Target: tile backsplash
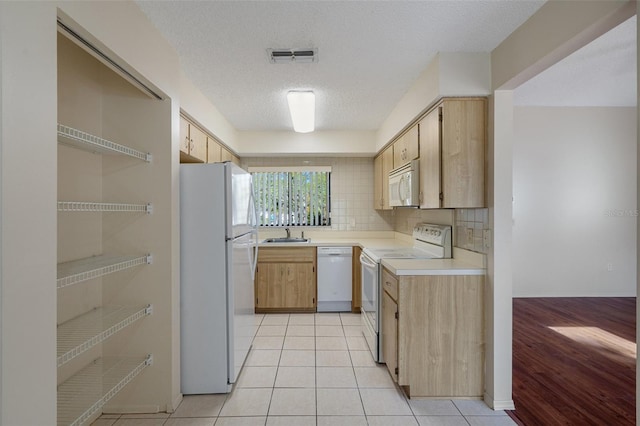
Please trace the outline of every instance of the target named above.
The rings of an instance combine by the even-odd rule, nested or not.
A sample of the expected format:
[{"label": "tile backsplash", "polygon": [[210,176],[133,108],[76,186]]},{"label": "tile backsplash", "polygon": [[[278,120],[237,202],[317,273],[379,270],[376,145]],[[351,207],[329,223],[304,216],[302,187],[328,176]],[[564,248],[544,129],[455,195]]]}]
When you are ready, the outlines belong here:
[{"label": "tile backsplash", "polygon": [[489,216],[487,207],[479,209],[455,209],[455,230],[454,235],[455,239],[454,244],[455,246],[469,250],[486,254],[489,249],[484,247],[483,240],[483,235],[484,231],[489,230]]},{"label": "tile backsplash", "polygon": [[315,229],[330,229],[334,231],[394,231],[409,235],[417,223],[426,222],[453,226],[454,246],[481,253],[487,253],[488,249],[483,246],[483,231],[489,229],[488,209],[445,209],[423,210],[412,208],[397,208],[393,210],[381,211],[373,209],[373,184],[374,170],[372,158],[349,157],[243,157],[241,161],[243,169],[253,166],[332,166],[331,183],[331,227],[319,227]]},{"label": "tile backsplash", "polygon": [[450,209],[436,209],[422,210],[415,208],[397,208],[394,210],[395,222],[394,231],[410,235],[411,235],[416,224],[425,222],[427,223],[443,225],[452,225],[454,222],[454,210]]},{"label": "tile backsplash", "polygon": [[289,157],[283,158],[273,157],[243,157],[241,161],[243,169],[253,166],[331,166],[331,230],[354,231],[389,231],[394,229],[393,211],[378,211],[373,208],[373,183],[374,171],[372,158],[348,157]]}]

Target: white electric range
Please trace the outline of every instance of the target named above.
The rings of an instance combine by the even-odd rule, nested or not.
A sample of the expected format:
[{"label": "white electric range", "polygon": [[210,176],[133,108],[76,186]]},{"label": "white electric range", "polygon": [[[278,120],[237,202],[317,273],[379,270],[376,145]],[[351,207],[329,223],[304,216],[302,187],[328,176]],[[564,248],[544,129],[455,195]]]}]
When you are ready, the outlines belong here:
[{"label": "white electric range", "polygon": [[380,263],[382,259],[430,259],[451,258],[452,243],[451,226],[421,223],[415,226],[413,230],[414,243],[412,247],[390,248],[364,248],[360,257],[361,267],[361,287],[362,295],[361,304],[362,331],[373,357],[376,362],[384,362],[382,354],[382,338],[380,318],[382,294],[381,278],[382,270]]}]

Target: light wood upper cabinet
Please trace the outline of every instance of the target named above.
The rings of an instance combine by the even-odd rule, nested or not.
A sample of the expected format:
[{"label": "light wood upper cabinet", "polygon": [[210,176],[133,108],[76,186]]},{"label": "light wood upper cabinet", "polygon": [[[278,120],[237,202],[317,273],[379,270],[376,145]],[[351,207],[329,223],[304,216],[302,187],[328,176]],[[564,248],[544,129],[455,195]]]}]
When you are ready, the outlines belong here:
[{"label": "light wood upper cabinet", "polygon": [[374,158],[374,209],[379,210],[383,210],[383,177],[382,168],[383,158],[382,153]]},{"label": "light wood upper cabinet", "polygon": [[393,151],[392,147],[388,147],[382,154],[382,191],[383,197],[382,210],[389,210],[393,208],[390,205],[389,194],[389,190],[388,179],[389,173],[393,168]]},{"label": "light wood upper cabinet", "polygon": [[212,163],[221,162],[221,145],[214,139],[210,137],[207,137],[208,149],[207,162]]},{"label": "light wood upper cabinet", "polygon": [[388,177],[389,173],[393,168],[393,146],[389,146],[374,159],[374,209],[381,210],[387,210],[391,209],[389,202],[389,196]]},{"label": "light wood upper cabinet", "polygon": [[221,153],[221,161],[229,161],[239,166],[240,164],[240,159],[227,149],[223,147],[222,146]]},{"label": "light wood upper cabinet", "polygon": [[416,124],[411,128],[393,144],[393,153],[394,157],[393,164],[393,169],[397,168],[419,157],[419,126]]},{"label": "light wood upper cabinet", "polygon": [[185,118],[181,116],[180,119],[180,146],[181,156],[183,152],[188,155],[190,150],[191,145],[189,135],[189,122]]},{"label": "light wood upper cabinet", "polygon": [[486,138],[486,98],[461,98],[459,99],[445,99],[424,117],[419,123],[421,208],[485,208],[485,160]]},{"label": "light wood upper cabinet", "polygon": [[200,129],[181,116],[180,119],[180,146],[181,162],[207,162],[207,135]]},{"label": "light wood upper cabinet", "polygon": [[316,287],[316,256],[314,247],[293,248],[289,247],[262,247],[258,253],[258,261],[255,285],[256,302],[255,306],[256,312],[314,312],[317,306]]},{"label": "light wood upper cabinet", "polygon": [[429,112],[419,123],[420,133],[419,143],[420,141],[420,208],[440,208],[441,204],[440,193],[441,195],[441,145],[440,141],[441,129],[441,106]]},{"label": "light wood upper cabinet", "polygon": [[189,128],[190,139],[192,144],[189,155],[205,162],[207,161],[207,137],[205,133],[201,130],[193,125],[190,125]]},{"label": "light wood upper cabinet", "polygon": [[186,163],[203,162],[210,163],[230,161],[239,166],[241,159],[225,147],[212,136],[194,124],[188,119],[181,115],[180,118],[180,163]]},{"label": "light wood upper cabinet", "polygon": [[[384,286],[382,314],[383,354],[391,375],[405,390],[410,397],[482,397],[484,388],[484,276],[457,275],[407,276],[396,277],[385,269],[382,277],[391,284]],[[393,298],[394,279],[398,286],[397,299]],[[397,361],[397,374],[394,366]]]}]

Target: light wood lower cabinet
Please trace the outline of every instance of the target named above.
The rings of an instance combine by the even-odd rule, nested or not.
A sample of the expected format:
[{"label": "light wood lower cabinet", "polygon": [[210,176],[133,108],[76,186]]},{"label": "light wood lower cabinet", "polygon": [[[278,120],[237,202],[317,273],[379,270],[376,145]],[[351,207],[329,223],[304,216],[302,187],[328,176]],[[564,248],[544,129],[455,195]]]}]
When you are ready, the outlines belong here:
[{"label": "light wood lower cabinet", "polygon": [[394,381],[398,383],[398,316],[398,306],[395,300],[385,290],[382,300],[382,334],[383,356],[390,374]]},{"label": "light wood lower cabinet", "polygon": [[[382,325],[383,339],[383,354],[392,376],[395,380],[395,365],[397,355],[397,381],[410,397],[444,397],[449,398],[482,397],[484,387],[484,276],[450,275],[426,276],[394,276],[385,270],[386,274],[398,281],[397,306],[386,286],[383,301]],[[394,307],[399,314],[395,319]],[[397,338],[392,337],[397,330]]]},{"label": "light wood lower cabinet", "polygon": [[316,277],[316,258],[315,247],[294,248],[286,247],[262,247],[258,252],[258,260],[255,284],[256,301],[255,306],[256,312],[303,312],[307,311],[314,312],[317,306]]},{"label": "light wood lower cabinet", "polygon": [[361,269],[360,256],[362,249],[358,246],[354,246],[352,251],[353,255],[352,260],[352,312],[357,313],[361,313]]}]

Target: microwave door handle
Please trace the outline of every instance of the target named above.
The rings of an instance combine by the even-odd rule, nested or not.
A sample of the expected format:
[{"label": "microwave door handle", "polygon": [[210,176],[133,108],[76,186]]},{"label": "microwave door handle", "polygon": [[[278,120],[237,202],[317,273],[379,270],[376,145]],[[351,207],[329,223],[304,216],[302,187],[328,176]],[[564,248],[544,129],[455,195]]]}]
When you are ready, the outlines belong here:
[{"label": "microwave door handle", "polygon": [[406,193],[406,177],[407,176],[403,175],[400,180],[398,187],[398,190],[401,204],[405,204],[407,194]]}]

